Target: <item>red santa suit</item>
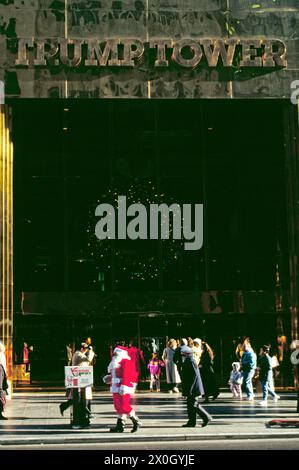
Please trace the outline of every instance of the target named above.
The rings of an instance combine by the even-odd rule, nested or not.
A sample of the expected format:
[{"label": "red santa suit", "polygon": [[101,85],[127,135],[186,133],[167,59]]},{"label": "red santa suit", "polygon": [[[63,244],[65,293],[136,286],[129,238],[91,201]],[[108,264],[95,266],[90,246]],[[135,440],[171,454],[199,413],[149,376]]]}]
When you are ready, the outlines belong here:
[{"label": "red santa suit", "polygon": [[128,349],[121,346],[116,346],[113,357],[108,367],[108,371],[111,375],[111,386],[110,391],[112,392],[114,405],[116,412],[119,418],[125,421],[128,415],[131,418],[136,416],[131,403],[131,398],[134,393],[134,383],[133,381],[135,377],[134,372],[134,366],[135,366],[128,353]]}]

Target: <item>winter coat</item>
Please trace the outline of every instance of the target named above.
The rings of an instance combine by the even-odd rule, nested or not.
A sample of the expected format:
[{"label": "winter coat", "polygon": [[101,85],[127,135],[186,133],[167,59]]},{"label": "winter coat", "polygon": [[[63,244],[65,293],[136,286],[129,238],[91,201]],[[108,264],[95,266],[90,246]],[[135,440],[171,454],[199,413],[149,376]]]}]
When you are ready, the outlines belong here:
[{"label": "winter coat", "polygon": [[250,351],[244,351],[244,352],[241,359],[241,366],[243,371],[247,373],[248,373],[252,370],[256,369],[256,355],[253,350],[248,350]]},{"label": "winter coat", "polygon": [[132,369],[133,373],[132,379],[133,383],[139,384],[138,383],[141,370],[141,360],[144,364],[145,360],[144,362],[143,352],[138,348],[134,346],[133,346],[128,349],[128,353],[131,358],[132,363],[133,367]]},{"label": "winter coat", "polygon": [[184,361],[182,365],[182,372],[181,376],[182,380],[182,395],[186,397],[190,396],[195,397],[200,396],[205,394],[204,390],[199,369],[193,357],[189,356]]},{"label": "winter coat", "polygon": [[210,396],[217,396],[219,393],[219,388],[217,384],[215,375],[213,367],[213,361],[208,351],[204,351],[200,358],[200,372],[202,380],[206,398]]},{"label": "winter coat", "polygon": [[85,354],[80,351],[76,351],[73,356],[72,361],[72,366],[84,366],[89,365],[89,359]]},{"label": "winter coat", "polygon": [[[72,361],[72,366],[89,366],[89,359],[85,354],[80,351],[76,351],[73,356]],[[86,397],[89,397],[86,399],[91,400],[92,398],[92,388],[90,387],[86,387],[85,389]]]},{"label": "winter coat", "polygon": [[8,388],[7,377],[4,367],[0,364],[0,394],[7,391]]},{"label": "winter coat", "polygon": [[230,376],[229,383],[233,385],[242,385],[243,381],[243,377],[241,372],[234,369],[231,372]]},{"label": "winter coat", "polygon": [[161,373],[161,369],[164,367],[164,363],[160,360],[156,359],[152,359],[147,366],[149,370],[151,375],[157,376],[159,377]]},{"label": "winter coat", "polygon": [[259,377],[261,381],[271,381],[273,377],[272,364],[271,358],[267,353],[266,355],[260,356],[259,363],[260,368]]},{"label": "winter coat", "polygon": [[174,360],[175,349],[170,348],[166,347],[163,352],[162,359],[164,361],[166,369],[166,375],[167,383],[172,384],[177,384],[181,383],[181,379],[177,369],[176,363],[175,365]]}]

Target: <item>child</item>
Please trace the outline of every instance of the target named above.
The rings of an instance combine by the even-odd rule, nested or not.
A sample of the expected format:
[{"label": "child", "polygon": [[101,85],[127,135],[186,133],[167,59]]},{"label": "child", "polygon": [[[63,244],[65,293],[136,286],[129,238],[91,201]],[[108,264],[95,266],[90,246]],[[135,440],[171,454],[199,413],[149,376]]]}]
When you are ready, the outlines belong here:
[{"label": "child", "polygon": [[151,376],[150,387],[150,391],[153,391],[154,384],[156,387],[156,391],[160,393],[160,378],[161,370],[164,365],[163,361],[159,360],[158,355],[157,353],[152,353],[152,358],[147,367],[148,367]]},{"label": "child", "polygon": [[230,389],[233,394],[233,397],[242,399],[242,387],[243,379],[242,374],[240,371],[240,363],[238,362],[233,362],[232,365],[233,368],[231,372],[229,381]]},{"label": "child", "polygon": [[273,379],[272,362],[269,353],[270,349],[268,345],[264,345],[260,350],[260,355],[259,353],[260,358],[259,362],[260,370],[260,380],[262,387],[263,397],[260,403],[261,406],[266,406],[267,402],[268,394],[270,394],[275,402],[280,398],[274,391],[273,387],[272,389]]}]

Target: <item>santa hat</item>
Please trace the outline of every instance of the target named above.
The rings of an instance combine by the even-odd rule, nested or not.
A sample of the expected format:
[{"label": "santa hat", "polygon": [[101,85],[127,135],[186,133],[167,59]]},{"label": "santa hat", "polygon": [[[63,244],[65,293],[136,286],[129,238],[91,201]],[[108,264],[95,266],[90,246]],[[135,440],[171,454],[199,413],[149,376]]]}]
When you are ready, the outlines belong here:
[{"label": "santa hat", "polygon": [[126,347],[120,346],[118,346],[114,349],[113,354],[119,358],[124,359],[131,360],[131,359],[128,353],[128,349]]},{"label": "santa hat", "polygon": [[121,367],[120,364],[123,360],[125,360],[130,361],[131,359],[128,353],[128,349],[122,346],[117,346],[114,350],[112,359],[108,367],[108,372],[109,372],[114,369]]}]

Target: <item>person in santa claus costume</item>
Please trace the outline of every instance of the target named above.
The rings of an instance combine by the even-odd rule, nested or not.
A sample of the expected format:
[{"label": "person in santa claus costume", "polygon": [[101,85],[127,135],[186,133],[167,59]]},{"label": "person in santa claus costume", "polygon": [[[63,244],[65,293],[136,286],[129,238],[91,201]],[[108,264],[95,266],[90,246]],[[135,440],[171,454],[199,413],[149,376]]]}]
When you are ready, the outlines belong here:
[{"label": "person in santa claus costume", "polygon": [[114,405],[117,415],[117,423],[115,427],[109,430],[110,432],[119,433],[123,432],[127,417],[129,417],[133,424],[133,428],[131,432],[137,432],[141,424],[141,423],[132,406],[131,400],[134,393],[135,385],[133,381],[134,379],[134,365],[128,353],[128,348],[121,346],[117,346],[114,350],[112,359],[108,367],[108,373],[111,374],[111,386],[110,391],[112,392]]}]

